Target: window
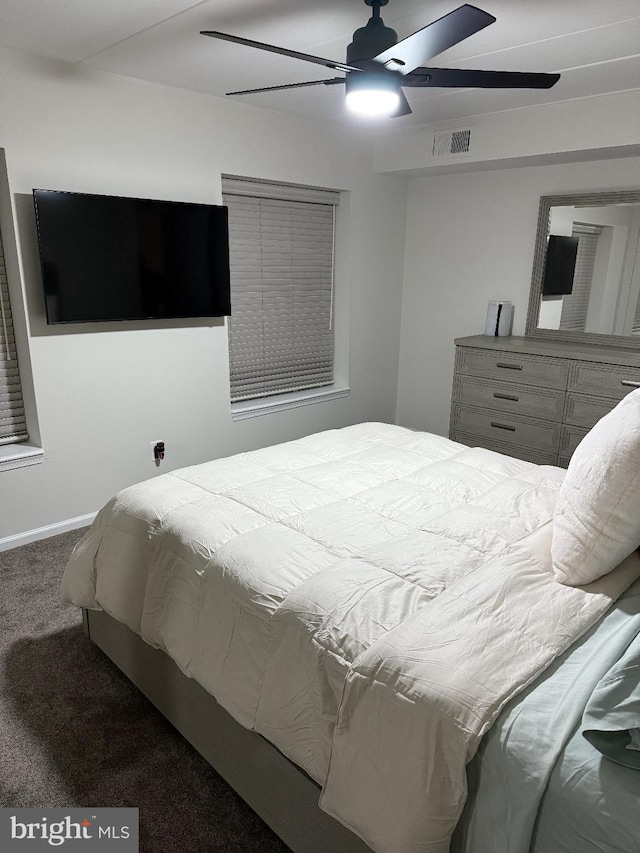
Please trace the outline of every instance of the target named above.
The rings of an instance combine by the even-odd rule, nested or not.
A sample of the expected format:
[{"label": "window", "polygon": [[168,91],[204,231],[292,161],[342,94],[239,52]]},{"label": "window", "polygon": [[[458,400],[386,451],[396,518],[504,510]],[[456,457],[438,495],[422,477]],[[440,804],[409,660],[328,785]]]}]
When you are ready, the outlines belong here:
[{"label": "window", "polygon": [[1,233],[0,235],[0,446],[26,441],[28,437],[20,377],[18,366],[4,251]]},{"label": "window", "polygon": [[636,305],[632,328],[632,335],[640,335],[640,297],[639,295]]},{"label": "window", "polygon": [[600,226],[575,223],[571,236],[578,237],[578,247],[573,282],[572,293],[563,297],[562,312],[559,329],[584,331],[586,327],[587,317],[598,239],[602,231]]},{"label": "window", "polygon": [[229,209],[231,286],[232,314],[229,323],[231,402],[246,401],[332,385],[334,377],[333,279],[335,208],[341,196],[335,191],[223,177],[223,202]]}]

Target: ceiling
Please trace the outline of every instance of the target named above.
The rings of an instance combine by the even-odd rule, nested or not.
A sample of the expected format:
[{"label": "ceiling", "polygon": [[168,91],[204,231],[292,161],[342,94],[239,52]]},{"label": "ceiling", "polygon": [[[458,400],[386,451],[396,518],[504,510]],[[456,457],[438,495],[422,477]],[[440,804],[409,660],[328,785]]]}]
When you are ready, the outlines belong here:
[{"label": "ceiling", "polygon": [[[307,62],[201,36],[199,30],[216,30],[343,62],[353,31],[365,24],[372,10],[361,0],[119,0],[0,0],[0,46],[188,90],[223,96],[227,91],[334,77],[338,73]],[[477,0],[479,7],[497,17],[496,22],[428,62],[433,66],[562,73],[560,81],[551,90],[406,89],[413,114],[402,118],[375,120],[377,125],[400,127],[413,124],[464,121],[474,116],[528,106],[607,94],[640,88],[640,0]],[[318,87],[234,97],[237,101],[324,120],[363,122],[346,115],[342,87]],[[385,24],[394,28],[401,39],[463,4],[461,0],[391,0],[381,11]]]}]

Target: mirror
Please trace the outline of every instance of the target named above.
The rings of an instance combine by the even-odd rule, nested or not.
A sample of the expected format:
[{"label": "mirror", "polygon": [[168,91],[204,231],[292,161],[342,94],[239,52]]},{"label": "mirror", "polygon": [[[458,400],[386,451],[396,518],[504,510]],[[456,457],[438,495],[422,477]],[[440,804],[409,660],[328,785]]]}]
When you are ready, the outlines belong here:
[{"label": "mirror", "polygon": [[587,343],[599,343],[640,348],[640,190],[633,191],[547,196],[541,197],[526,329],[526,335]]}]

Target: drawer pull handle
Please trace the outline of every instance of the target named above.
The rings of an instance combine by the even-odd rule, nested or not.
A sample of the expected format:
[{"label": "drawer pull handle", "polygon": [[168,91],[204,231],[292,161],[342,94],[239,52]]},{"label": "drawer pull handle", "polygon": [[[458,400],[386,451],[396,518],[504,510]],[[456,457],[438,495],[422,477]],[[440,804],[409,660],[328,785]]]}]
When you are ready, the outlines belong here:
[{"label": "drawer pull handle", "polygon": [[509,369],[516,370],[523,370],[522,365],[518,365],[507,363],[499,362],[495,364],[499,368]]},{"label": "drawer pull handle", "polygon": [[493,395],[494,398],[517,402],[519,401],[519,397],[515,395],[506,394],[497,392],[494,392]]},{"label": "drawer pull handle", "polygon": [[517,427],[511,425],[503,424],[496,422],[490,422],[491,427],[505,430],[515,432]]},{"label": "drawer pull handle", "polygon": [[623,380],[625,379],[621,380],[621,385],[626,386],[633,387],[637,388],[640,387],[640,382],[629,380]]}]

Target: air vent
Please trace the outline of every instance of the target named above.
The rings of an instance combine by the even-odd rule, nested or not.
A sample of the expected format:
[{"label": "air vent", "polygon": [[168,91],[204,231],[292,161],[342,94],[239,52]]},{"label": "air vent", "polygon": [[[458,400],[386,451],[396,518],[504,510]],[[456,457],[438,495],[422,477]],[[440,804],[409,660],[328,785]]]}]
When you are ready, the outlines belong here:
[{"label": "air vent", "polygon": [[459,130],[435,132],[433,140],[432,156],[437,157],[465,154],[470,151],[471,128],[467,128]]}]

